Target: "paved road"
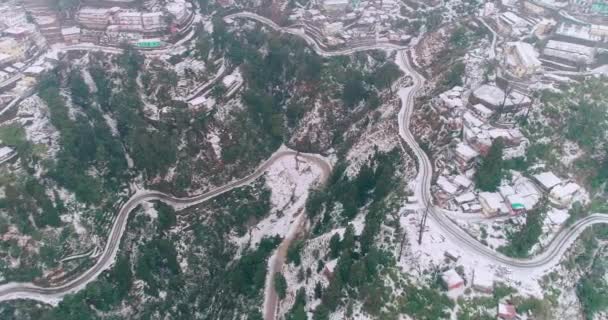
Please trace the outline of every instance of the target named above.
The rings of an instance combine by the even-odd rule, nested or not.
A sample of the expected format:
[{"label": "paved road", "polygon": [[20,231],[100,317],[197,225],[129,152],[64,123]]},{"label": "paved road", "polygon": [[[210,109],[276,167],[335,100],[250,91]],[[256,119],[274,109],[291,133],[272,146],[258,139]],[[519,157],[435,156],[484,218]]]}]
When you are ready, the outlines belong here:
[{"label": "paved road", "polygon": [[338,50],[328,50],[323,46],[321,41],[312,37],[301,29],[282,27],[278,25],[273,21],[267,18],[251,12],[241,12],[229,15],[224,17],[224,20],[242,18],[255,20],[266,25],[275,30],[294,35],[299,37],[306,41],[314,50],[319,55],[328,57],[333,56],[350,55],[359,52],[374,50],[396,50],[405,49],[406,47],[397,45],[389,42],[377,42],[372,44],[359,46]]},{"label": "paved road", "polygon": [[321,158],[311,154],[304,154],[289,150],[280,150],[274,154],[251,174],[241,179],[236,180],[214,190],[196,196],[185,198],[179,198],[157,191],[144,190],[136,193],[122,206],[113,225],[106,245],[95,264],[77,277],[61,285],[50,287],[42,287],[29,283],[8,283],[0,286],[0,301],[19,299],[30,299],[48,303],[57,303],[67,294],[73,293],[82,289],[90,282],[96,279],[101,273],[112,265],[119,247],[121,237],[124,233],[130,212],[144,202],[158,200],[173,206],[178,211],[211,199],[231,190],[250,183],[260,176],[275,162],[284,157],[298,156],[319,167],[325,176],[329,175],[332,166]]},{"label": "paved road", "polygon": [[414,101],[416,94],[424,82],[424,78],[411,67],[405,51],[401,51],[398,55],[398,63],[405,73],[412,77],[413,85],[398,92],[403,103],[398,118],[400,136],[413,152],[417,161],[418,167],[417,182],[414,192],[424,207],[429,207],[429,216],[440,228],[448,239],[462,248],[467,249],[496,263],[507,267],[525,270],[550,268],[557,264],[565,252],[587,227],[601,223],[608,223],[608,214],[593,214],[576,222],[571,226],[558,233],[542,253],[532,257],[523,259],[510,258],[489,248],[470,236],[444,214],[441,208],[433,206],[431,192],[432,166],[428,157],[418,144],[409,128]]},{"label": "paved road", "polygon": [[[291,244],[306,227],[307,223],[307,216],[304,208],[301,208],[295,220],[293,221],[289,231],[269,261],[269,266],[265,282],[263,310],[263,318],[266,320],[276,320],[278,305],[279,300],[274,285],[274,275],[282,270],[283,265],[285,261],[288,250]],[[331,170],[322,170],[321,175],[318,180],[321,185],[325,184],[329,176]]]}]

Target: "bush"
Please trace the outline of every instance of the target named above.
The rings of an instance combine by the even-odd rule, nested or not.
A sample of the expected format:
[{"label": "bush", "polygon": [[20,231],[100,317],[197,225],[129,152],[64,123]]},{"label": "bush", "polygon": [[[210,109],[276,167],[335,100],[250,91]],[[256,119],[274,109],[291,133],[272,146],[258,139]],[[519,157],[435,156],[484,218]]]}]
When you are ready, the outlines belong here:
[{"label": "bush", "polygon": [[286,296],[287,283],[285,278],[280,272],[276,272],[274,276],[274,287],[280,300],[283,300]]},{"label": "bush", "polygon": [[484,191],[494,192],[500,184],[503,174],[503,168],[504,166],[502,157],[504,146],[502,139],[499,138],[494,140],[486,157],[483,158],[481,165],[476,172],[474,178],[476,187]]}]

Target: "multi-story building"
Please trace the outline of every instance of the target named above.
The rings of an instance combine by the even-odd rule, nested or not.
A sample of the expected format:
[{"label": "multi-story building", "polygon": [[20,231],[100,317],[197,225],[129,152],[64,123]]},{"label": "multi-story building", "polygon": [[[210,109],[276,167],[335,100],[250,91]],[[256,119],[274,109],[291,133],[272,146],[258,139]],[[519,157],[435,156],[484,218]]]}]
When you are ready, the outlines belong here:
[{"label": "multi-story building", "polygon": [[80,9],[76,17],[77,22],[84,27],[92,29],[104,29],[108,27],[113,10],[104,8],[92,8],[86,7]]},{"label": "multi-story building", "polygon": [[145,13],[141,14],[141,17],[143,29],[144,32],[152,32],[152,33],[165,31],[167,28],[167,22],[166,17],[163,13],[159,12],[153,12],[149,13]]},{"label": "multi-story building", "polygon": [[24,8],[8,6],[4,6],[0,6],[0,24],[1,24],[9,28],[22,25],[27,23],[27,19]]},{"label": "multi-story building", "polygon": [[538,54],[532,45],[524,42],[519,41],[517,42],[511,42],[507,44],[507,51],[506,60],[509,70],[516,76],[521,78],[535,73],[539,71],[542,65],[540,60],[538,58]]}]

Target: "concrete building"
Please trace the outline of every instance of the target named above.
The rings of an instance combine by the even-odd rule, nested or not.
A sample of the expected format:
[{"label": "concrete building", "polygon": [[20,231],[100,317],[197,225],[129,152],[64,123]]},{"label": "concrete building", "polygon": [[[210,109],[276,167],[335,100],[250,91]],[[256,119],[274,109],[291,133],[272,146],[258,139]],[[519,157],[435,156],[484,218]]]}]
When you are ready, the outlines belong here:
[{"label": "concrete building", "polygon": [[511,212],[506,206],[502,197],[499,193],[491,192],[479,192],[479,198],[484,214],[492,216],[502,214],[507,214]]},{"label": "concrete building", "polygon": [[582,64],[590,64],[594,62],[596,52],[595,48],[590,47],[578,44],[553,40],[549,40],[543,51],[544,55],[549,57],[556,58],[559,60],[577,65]]},{"label": "concrete building", "polygon": [[454,269],[450,269],[442,273],[441,277],[448,290],[448,291],[464,287],[464,280]]},{"label": "concrete building", "polygon": [[567,39],[576,41],[580,41],[584,43],[591,44],[597,41],[602,41],[601,36],[595,35],[592,32],[592,26],[588,25],[584,25],[572,23],[561,23],[557,28],[555,33],[559,38],[563,39]]},{"label": "concrete building", "polygon": [[607,40],[606,37],[608,37],[608,25],[602,25],[594,24],[590,26],[590,33],[592,36],[596,36],[601,38],[605,40]]},{"label": "concrete building", "polygon": [[117,8],[98,8],[84,7],[79,10],[76,16],[76,21],[83,26],[88,28],[95,29],[105,29],[109,24],[111,15],[119,9]]},{"label": "concrete building", "polygon": [[111,21],[111,25],[117,25],[119,30],[124,31],[143,31],[142,13],[138,12],[117,12],[113,17]]},{"label": "concrete building", "polygon": [[512,305],[507,303],[499,303],[498,306],[497,316],[502,319],[507,320],[513,320],[517,318],[516,308]]},{"label": "concrete building", "polygon": [[490,109],[496,110],[501,108],[505,111],[510,111],[531,105],[531,99],[527,96],[513,90],[507,94],[501,89],[496,86],[488,84],[485,84],[476,89],[470,97],[470,103],[475,104],[480,103]]},{"label": "concrete building", "polygon": [[555,186],[551,189],[549,198],[552,203],[558,207],[563,208],[567,208],[572,203],[574,198],[577,196],[581,189],[581,188],[578,184],[571,182],[563,184],[559,184]]},{"label": "concrete building", "polygon": [[537,73],[541,68],[542,64],[538,57],[538,53],[531,44],[519,41],[517,42],[511,42],[507,43],[507,47],[505,59],[506,59],[506,63],[510,71],[516,76],[520,78]]},{"label": "concrete building", "polygon": [[167,30],[167,23],[164,14],[160,12],[153,12],[149,13],[145,13],[141,14],[142,27],[144,32],[161,32]]},{"label": "concrete building", "polygon": [[470,167],[479,155],[479,153],[466,144],[461,142],[456,147],[454,151],[455,159],[459,165],[462,169]]},{"label": "concrete building", "polygon": [[6,5],[2,5],[4,6],[0,6],[0,24],[4,25],[9,28],[26,24],[27,22],[27,17],[25,11],[23,8]]},{"label": "concrete building", "polygon": [[456,197],[455,198],[456,203],[460,205],[470,202],[474,201],[476,198],[475,194],[471,192],[466,192],[468,193],[465,193]]},{"label": "concrete building", "polygon": [[548,191],[557,185],[561,184],[561,179],[551,172],[544,172],[539,174],[533,175],[533,177],[540,185],[545,191]]},{"label": "concrete building", "polygon": [[482,104],[475,104],[472,108],[473,112],[478,116],[486,120],[490,118],[493,115],[494,111],[486,107]]},{"label": "concrete building", "polygon": [[437,184],[443,191],[449,195],[454,195],[458,190],[458,186],[455,185],[451,182],[444,176],[440,176],[437,180]]},{"label": "concrete building", "polygon": [[344,12],[349,5],[349,1],[347,0],[323,0],[322,5],[323,9],[328,12],[331,13],[339,13]]},{"label": "concrete building", "polygon": [[81,31],[79,27],[72,26],[74,27],[70,27],[62,28],[61,31],[63,37],[63,41],[68,44],[75,44],[80,42],[80,35]]}]

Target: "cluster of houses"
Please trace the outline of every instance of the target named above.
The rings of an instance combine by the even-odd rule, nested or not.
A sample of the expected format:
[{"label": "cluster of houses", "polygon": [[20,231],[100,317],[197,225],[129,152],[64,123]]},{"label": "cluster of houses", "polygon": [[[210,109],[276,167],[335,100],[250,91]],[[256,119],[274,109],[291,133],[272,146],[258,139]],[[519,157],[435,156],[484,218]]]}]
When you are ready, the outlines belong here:
[{"label": "cluster of houses", "polygon": [[[499,14],[492,4],[492,10],[486,10],[487,18],[500,34],[506,38],[516,40],[504,43],[502,47],[503,51],[501,61],[505,66],[505,72],[514,77],[520,79],[528,80],[539,73],[543,67],[547,70],[568,71],[578,71],[597,66],[599,54],[608,53],[608,26],[605,18],[593,19],[593,16],[585,15],[575,18],[567,13],[568,8],[554,9],[552,4],[544,4],[539,1],[526,1],[521,2],[521,7],[512,6],[506,11]],[[572,4],[581,2],[571,1]]]},{"label": "cluster of houses", "polygon": [[[464,275],[459,273],[456,269],[452,268],[441,273],[441,280],[447,290],[449,295],[456,296],[462,293],[467,284]],[[474,273],[472,279],[471,288],[476,291],[487,294],[492,294],[494,290],[495,282],[493,278],[482,274]],[[515,306],[505,299],[503,301],[499,302],[496,307],[496,315],[499,319],[510,320],[516,319],[518,317]],[[449,254],[446,251],[446,257],[453,259],[457,259]]]},{"label": "cluster of houses", "polygon": [[546,195],[555,208],[568,208],[573,201],[581,196],[584,192],[580,186],[574,182],[562,180],[549,171],[529,177],[513,172],[511,180],[506,184],[501,185],[496,192],[477,192],[472,181],[475,171],[474,166],[481,157],[487,155],[492,144],[499,137],[504,144],[503,158],[507,159],[524,156],[529,142],[518,128],[493,125],[491,119],[499,109],[516,112],[531,105],[530,98],[516,91],[507,93],[495,85],[485,84],[474,90],[466,100],[463,87],[455,87],[439,95],[432,104],[448,119],[448,127],[457,133],[458,138],[443,152],[446,160],[438,170],[439,174],[434,187],[434,194],[438,204],[447,209],[469,213],[481,213],[487,216],[506,215],[517,215],[534,209]]},{"label": "cluster of houses", "polygon": [[38,26],[28,20],[24,7],[5,4],[0,6],[0,90],[14,87],[15,83],[21,79],[22,72],[27,68],[27,63],[32,60],[47,48],[47,42]]},{"label": "cluster of houses", "polygon": [[133,42],[142,47],[156,47],[162,45],[160,39],[185,33],[191,30],[194,18],[194,11],[192,3],[182,0],[175,0],[166,3],[164,6],[152,11],[146,12],[128,8],[118,7],[105,7],[83,6],[76,12],[75,19],[78,25],[62,30],[67,43],[75,43],[80,41],[114,45],[126,41]]},{"label": "cluster of houses", "polygon": [[301,26],[305,32],[320,40],[329,47],[333,47],[377,41],[399,43],[407,43],[411,37],[404,31],[393,27],[393,23],[400,19],[400,6],[398,1],[392,0],[368,0],[364,1],[350,0],[319,0],[319,5],[312,8],[295,8],[289,18],[291,22]]}]

